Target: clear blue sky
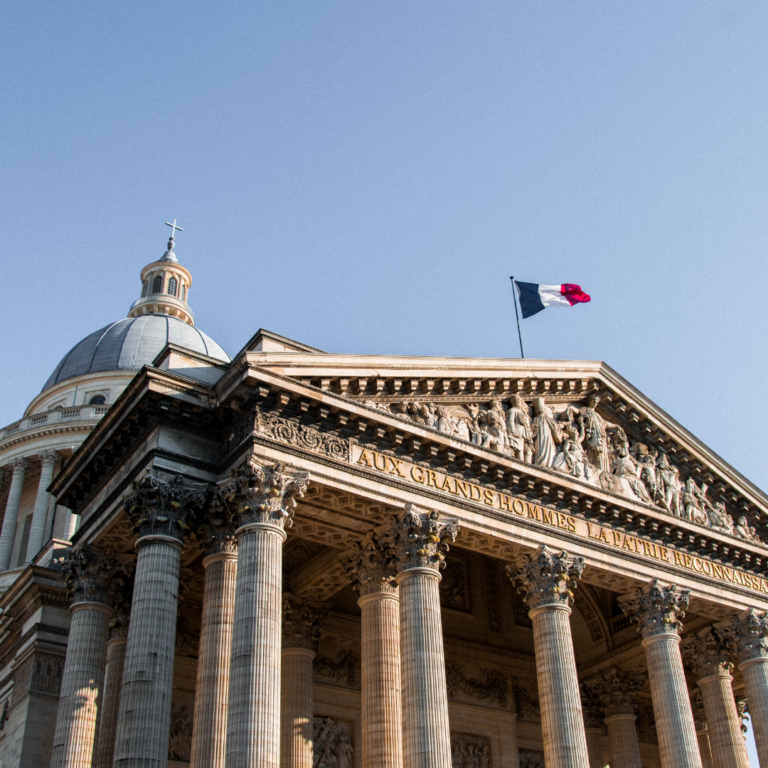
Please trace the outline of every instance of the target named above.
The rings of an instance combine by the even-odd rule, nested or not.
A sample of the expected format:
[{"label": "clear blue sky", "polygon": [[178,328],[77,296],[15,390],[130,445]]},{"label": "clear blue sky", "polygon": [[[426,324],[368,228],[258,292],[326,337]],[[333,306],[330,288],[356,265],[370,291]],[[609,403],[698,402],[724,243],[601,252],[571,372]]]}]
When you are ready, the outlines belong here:
[{"label": "clear blue sky", "polygon": [[523,325],[529,357],[605,360],[761,487],[768,488],[766,453],[750,403],[768,372],[765,350],[768,220],[767,104],[768,6],[765,2],[416,2],[5,2],[0,17],[0,201],[2,425],[16,420],[65,352],[87,333],[123,316],[139,291],[139,269],[164,251],[167,218],[177,217],[185,229],[176,242],[180,260],[194,275],[192,302],[199,325],[234,354],[260,325],[328,351],[501,357],[518,355],[508,275],[532,282],[578,282],[594,297],[591,305],[545,311]]},{"label": "clear blue sky", "polygon": [[605,360],[756,483],[768,489],[764,445],[749,403],[766,375],[765,329],[768,239],[767,105],[768,5],[763,2],[344,2],[4,3],[0,23],[0,143],[1,358],[4,362],[0,423],[15,421],[64,353],[87,333],[123,316],[139,291],[139,269],[164,251],[167,218],[177,217],[183,226],[176,252],[195,278],[191,301],[200,326],[234,354],[260,325],[328,351],[505,357],[518,354],[508,276],[543,283],[579,282],[594,298],[590,305],[546,311],[523,324],[528,356]]}]

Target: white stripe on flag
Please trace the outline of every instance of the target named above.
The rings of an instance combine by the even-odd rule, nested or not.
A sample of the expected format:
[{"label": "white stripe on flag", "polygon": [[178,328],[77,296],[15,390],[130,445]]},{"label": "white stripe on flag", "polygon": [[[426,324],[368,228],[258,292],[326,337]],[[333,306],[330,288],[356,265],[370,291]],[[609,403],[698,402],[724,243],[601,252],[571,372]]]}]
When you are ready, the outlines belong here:
[{"label": "white stripe on flag", "polygon": [[549,285],[539,284],[538,290],[542,303],[545,307],[555,305],[570,306],[570,303],[565,296],[562,295],[561,290],[561,285]]}]

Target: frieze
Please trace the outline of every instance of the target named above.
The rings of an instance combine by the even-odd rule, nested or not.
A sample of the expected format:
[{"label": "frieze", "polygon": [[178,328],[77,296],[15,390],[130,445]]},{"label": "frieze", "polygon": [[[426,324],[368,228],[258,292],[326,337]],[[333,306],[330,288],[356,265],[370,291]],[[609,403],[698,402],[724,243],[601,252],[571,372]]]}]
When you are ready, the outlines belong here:
[{"label": "frieze", "polygon": [[491,768],[491,748],[487,738],[479,735],[460,732],[451,732],[451,768]]},{"label": "frieze", "polygon": [[339,652],[335,661],[327,657],[321,657],[315,658],[313,665],[313,669],[315,677],[324,677],[334,679],[354,689],[357,684],[357,668],[359,660],[356,654],[350,650]]},{"label": "frieze", "polygon": [[508,677],[497,670],[487,669],[480,670],[485,675],[483,679],[469,677],[465,672],[463,666],[454,661],[448,660],[445,665],[447,689],[449,697],[455,698],[458,693],[462,693],[474,699],[481,701],[488,701],[505,709],[508,705]]},{"label": "frieze", "polygon": [[470,481],[381,453],[354,443],[351,452],[351,463],[358,466],[407,483],[441,492],[452,499],[493,509],[513,519],[520,518],[581,538],[599,543],[609,548],[630,553],[663,565],[672,565],[716,580],[721,583],[745,587],[768,597],[768,580],[699,556],[680,551],[668,545],[588,521]]},{"label": "frieze", "polygon": [[261,434],[270,438],[318,453],[334,459],[346,460],[348,455],[348,441],[320,431],[313,426],[302,424],[299,420],[285,418],[273,412],[259,409],[257,412],[256,431]]},{"label": "frieze", "polygon": [[657,508],[664,513],[745,540],[764,543],[744,510],[734,518],[728,511],[722,499],[712,499],[707,483],[699,484],[671,458],[665,448],[648,440],[631,440],[623,427],[606,419],[598,410],[602,397],[594,390],[583,401],[548,404],[543,397],[533,397],[529,403],[518,393],[505,400],[496,398],[483,402],[428,402],[412,400],[390,402],[362,401],[365,405],[394,416],[437,431],[480,448],[496,452],[522,462],[551,469],[593,486]]}]

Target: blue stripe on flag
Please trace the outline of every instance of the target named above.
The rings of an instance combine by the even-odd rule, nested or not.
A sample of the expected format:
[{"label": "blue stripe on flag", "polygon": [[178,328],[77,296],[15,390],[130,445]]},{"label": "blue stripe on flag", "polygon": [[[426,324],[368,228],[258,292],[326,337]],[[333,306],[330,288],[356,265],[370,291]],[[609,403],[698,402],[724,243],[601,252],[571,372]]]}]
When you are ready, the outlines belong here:
[{"label": "blue stripe on flag", "polygon": [[536,314],[545,308],[539,293],[539,284],[535,284],[523,282],[515,281],[518,291],[522,315],[524,319]]}]

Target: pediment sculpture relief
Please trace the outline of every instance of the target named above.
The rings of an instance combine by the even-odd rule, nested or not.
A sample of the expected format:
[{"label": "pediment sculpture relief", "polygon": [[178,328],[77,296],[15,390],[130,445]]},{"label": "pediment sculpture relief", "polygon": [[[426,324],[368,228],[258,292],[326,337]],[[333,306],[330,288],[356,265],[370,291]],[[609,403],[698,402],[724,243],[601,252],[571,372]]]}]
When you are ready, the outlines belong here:
[{"label": "pediment sculpture relief", "polygon": [[410,401],[379,403],[367,399],[366,405],[436,430],[484,449],[495,451],[523,462],[549,468],[592,485],[642,503],[652,504],[666,513],[706,527],[750,541],[763,542],[747,516],[742,514],[735,522],[723,503],[707,497],[707,484],[698,485],[693,478],[685,478],[663,450],[651,444],[631,441],[622,427],[606,419],[597,411],[601,396],[592,392],[583,403],[548,405],[542,397],[536,397],[528,404],[519,393],[506,401],[495,399],[465,404]]}]

